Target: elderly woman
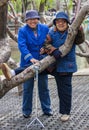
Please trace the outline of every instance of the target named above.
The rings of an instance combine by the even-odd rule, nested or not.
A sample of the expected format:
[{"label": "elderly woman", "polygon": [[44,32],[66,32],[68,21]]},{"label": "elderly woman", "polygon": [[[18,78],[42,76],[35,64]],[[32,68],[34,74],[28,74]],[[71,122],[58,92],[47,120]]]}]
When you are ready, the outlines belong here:
[{"label": "elderly woman", "polygon": [[[43,45],[49,30],[48,26],[40,23],[39,22],[40,17],[39,16],[37,11],[35,10],[28,10],[30,11],[26,12],[26,18],[25,16],[26,25],[20,28],[18,34],[18,47],[20,51],[21,55],[20,66],[21,67],[15,70],[17,71],[12,70],[11,71],[5,63],[2,64],[2,70],[7,79],[10,80],[10,78],[14,75],[19,73],[27,67],[33,64],[38,63],[39,63],[39,59],[40,61],[46,55],[41,55],[40,53],[40,49],[41,49]],[[38,79],[38,87],[39,97],[41,104],[42,110],[44,115],[51,116],[52,116],[51,103],[49,94],[48,83],[48,78],[47,74],[39,74]],[[23,115],[26,119],[27,118],[31,115],[32,111],[32,100],[33,94],[34,82],[34,78],[30,78],[32,79],[29,79],[23,83],[23,102],[22,109]]]},{"label": "elderly woman", "polygon": [[64,44],[68,33],[68,27],[70,23],[68,15],[64,12],[59,12],[56,14],[56,18],[53,21],[54,27],[51,28],[49,32],[48,37],[50,37],[51,45],[46,46],[45,49],[46,53],[50,55],[53,55],[55,57],[56,61],[56,65],[55,72],[54,74],[57,85],[58,94],[59,98],[59,113],[61,113],[61,121],[67,121],[69,119],[70,115],[71,108],[72,92],[72,77],[73,73],[77,71],[76,59],[75,50],[76,44],[74,43],[70,51],[66,56],[62,57],[61,58],[61,53],[58,49],[60,46]]}]

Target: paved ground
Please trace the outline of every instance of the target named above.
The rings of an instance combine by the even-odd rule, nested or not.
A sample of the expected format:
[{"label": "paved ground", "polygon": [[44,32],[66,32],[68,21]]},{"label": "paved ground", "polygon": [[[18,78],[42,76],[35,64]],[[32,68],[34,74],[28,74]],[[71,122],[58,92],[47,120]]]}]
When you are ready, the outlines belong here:
[{"label": "paved ground", "polygon": [[[72,108],[70,120],[64,123],[60,121],[60,116],[58,112],[58,98],[57,94],[56,85],[54,79],[52,78],[49,79],[49,85],[50,93],[52,104],[53,113],[54,113],[52,117],[43,116],[42,113],[41,108],[40,110],[39,99],[38,102],[38,118],[41,124],[42,123],[44,126],[44,128],[39,127],[42,125],[37,125],[37,122],[33,120],[36,119],[36,115],[35,102],[36,104],[35,97],[35,91],[34,91],[33,110],[32,117],[28,119],[24,119],[22,115],[21,110],[22,96],[18,96],[17,92],[17,88],[13,89],[6,94],[0,101],[0,130],[89,130],[89,76],[74,76],[73,79],[73,95],[72,100],[73,100],[72,104]],[[34,121],[30,127],[29,124],[33,121]]]}]

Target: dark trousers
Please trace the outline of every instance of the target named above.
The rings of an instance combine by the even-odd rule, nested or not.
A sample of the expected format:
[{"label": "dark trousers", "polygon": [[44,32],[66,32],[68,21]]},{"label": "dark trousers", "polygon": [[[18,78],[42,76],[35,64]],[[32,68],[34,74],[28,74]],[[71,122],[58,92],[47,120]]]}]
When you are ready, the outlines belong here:
[{"label": "dark trousers", "polygon": [[[48,66],[48,69],[46,69],[42,72],[39,74],[48,74],[55,75],[56,71],[57,70],[55,70],[53,65],[52,64],[49,68]],[[28,64],[22,67],[19,67],[15,69],[14,68],[15,74],[16,75],[20,73],[26,69],[28,67],[32,65],[32,63]]]},{"label": "dark trousers", "polygon": [[[56,69],[55,69],[51,72],[47,70],[49,69],[44,70],[42,73],[39,74],[50,74],[54,76],[56,81],[58,94],[59,98],[59,112],[62,114],[70,114],[71,108],[72,93],[72,73],[60,73],[56,72]],[[15,69],[15,73],[17,74],[21,73],[25,69],[31,65],[32,64],[29,64],[23,67],[19,67]]]},{"label": "dark trousers", "polygon": [[20,73],[25,70],[25,69],[31,65],[32,64],[28,64],[23,67],[19,67],[15,69],[14,70],[16,75]]},{"label": "dark trousers", "polygon": [[70,114],[71,108],[72,93],[72,73],[67,73],[63,75],[62,73],[56,73],[55,78],[57,85],[58,94],[59,98],[59,112],[62,114]]},{"label": "dark trousers", "polygon": [[[39,73],[38,82],[38,92],[41,105],[41,106],[43,113],[48,113],[52,111],[51,108],[51,103],[49,94],[48,81],[48,77],[47,73],[41,73],[40,75]],[[24,114],[29,115],[32,113],[32,109],[33,95],[34,82],[34,78],[35,77],[31,78],[24,82],[23,87],[23,101],[22,110]],[[23,67],[19,67],[15,69],[15,73],[16,75],[20,73],[25,70],[25,69],[31,65],[33,64],[29,64]]]}]

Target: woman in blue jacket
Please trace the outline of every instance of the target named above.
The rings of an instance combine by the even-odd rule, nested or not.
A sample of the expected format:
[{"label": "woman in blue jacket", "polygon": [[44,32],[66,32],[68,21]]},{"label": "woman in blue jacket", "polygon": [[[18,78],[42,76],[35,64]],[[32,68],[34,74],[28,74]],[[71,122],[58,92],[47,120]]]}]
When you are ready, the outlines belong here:
[{"label": "woman in blue jacket", "polygon": [[[46,36],[49,30],[48,26],[39,23],[39,16],[37,11],[35,10],[31,10],[26,13],[26,19],[25,17],[26,24],[25,26],[20,28],[19,30],[18,37],[18,47],[21,53],[21,59],[20,66],[22,67],[34,64],[39,62],[43,57],[40,53],[40,49],[43,45],[44,42],[46,38]],[[46,115],[50,116],[52,115],[52,111],[50,107],[51,104],[50,99],[48,85],[48,78],[47,74],[39,74],[38,84],[38,88],[39,96],[43,113]],[[32,112],[32,102],[33,92],[34,82],[34,78],[32,78],[28,80],[23,84],[23,104],[22,109],[24,118],[25,117],[29,117]]]},{"label": "woman in blue jacket", "polygon": [[53,55],[56,59],[56,72],[54,74],[57,85],[58,94],[59,98],[59,103],[60,101],[59,106],[59,111],[62,115],[61,117],[61,121],[67,121],[69,119],[70,115],[71,108],[72,92],[72,77],[73,73],[77,71],[76,59],[75,50],[76,45],[74,43],[72,47],[72,48],[68,54],[66,56],[62,57],[61,58],[61,53],[58,49],[60,46],[64,44],[68,33],[68,24],[70,24],[69,18],[67,14],[63,12],[58,12],[55,19],[53,21],[53,25],[54,23],[55,27],[52,27],[49,32],[49,33],[48,37],[49,36],[51,40],[52,47],[51,47],[48,45],[50,48],[47,50],[46,51],[47,54]]},{"label": "woman in blue jacket", "polygon": [[[49,30],[48,26],[39,23],[39,18],[40,18],[37,11],[35,10],[31,10],[27,12],[26,15],[25,22],[26,20],[26,25],[20,28],[18,34],[18,47],[20,51],[21,55],[20,66],[20,68],[16,69],[17,74],[21,72],[27,67],[33,64],[38,63],[39,63],[39,59],[40,61],[45,55],[44,56],[40,54],[40,49],[41,49],[43,45]],[[38,87],[39,97],[41,104],[42,110],[45,116],[46,115],[50,116],[52,115],[51,104],[49,93],[48,84],[48,78],[47,74],[39,74],[38,79]],[[33,94],[34,82],[34,78],[31,78],[24,82],[23,87],[23,103],[22,107],[23,115],[26,119],[27,118],[31,115],[32,111],[32,100]],[[8,75],[8,69],[7,66],[5,63],[2,66],[2,68],[5,70],[7,69],[7,71],[5,71],[4,72],[6,78],[10,80],[11,76],[9,73]]]}]

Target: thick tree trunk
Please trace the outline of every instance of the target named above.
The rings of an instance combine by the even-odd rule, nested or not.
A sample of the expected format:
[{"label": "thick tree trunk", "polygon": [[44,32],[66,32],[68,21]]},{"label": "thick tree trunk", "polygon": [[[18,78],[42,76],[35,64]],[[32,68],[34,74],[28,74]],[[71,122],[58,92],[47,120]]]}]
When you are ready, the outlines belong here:
[{"label": "thick tree trunk", "polygon": [[[64,45],[62,45],[59,49],[62,53],[62,57],[66,55],[70,50],[73,44],[74,39],[77,33],[77,31],[80,25],[84,19],[85,17],[89,12],[89,1],[87,1],[87,5],[86,5],[83,7],[82,8],[79,13],[78,15],[72,24],[69,28],[68,35]],[[5,94],[7,92],[11,89],[15,87],[15,86],[20,84],[27,80],[28,79],[34,76],[35,72],[34,67],[34,65],[33,65],[29,67],[21,73],[14,77],[9,81],[5,80],[2,81],[0,88],[0,98],[2,98]],[[55,58],[50,56],[47,56],[47,57],[40,61],[40,68],[39,73],[49,66],[50,64],[55,62]]]},{"label": "thick tree trunk", "polygon": [[[2,5],[4,6],[0,6],[0,63],[6,62],[9,58],[11,54],[10,48],[8,43],[6,39],[6,31],[7,17],[7,4]],[[1,4],[1,0],[0,2]]]},{"label": "thick tree trunk", "polygon": [[6,38],[6,26],[5,26],[7,23],[7,5],[6,4],[0,7],[0,40],[4,38]]},{"label": "thick tree trunk", "polygon": [[56,0],[56,10],[59,11],[60,9],[60,0]]},{"label": "thick tree trunk", "polygon": [[5,3],[6,5],[9,0],[0,0],[0,9],[1,7],[1,6],[5,5]]},{"label": "thick tree trunk", "polygon": [[47,1],[48,0],[44,0],[46,1],[40,3],[39,11],[40,17],[40,22],[42,23],[46,23],[46,21],[44,17],[44,11],[45,5]]},{"label": "thick tree trunk", "polygon": [[6,39],[2,39],[1,41],[0,39],[0,63],[7,62],[11,54],[11,51],[7,40]]}]

